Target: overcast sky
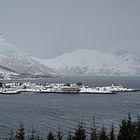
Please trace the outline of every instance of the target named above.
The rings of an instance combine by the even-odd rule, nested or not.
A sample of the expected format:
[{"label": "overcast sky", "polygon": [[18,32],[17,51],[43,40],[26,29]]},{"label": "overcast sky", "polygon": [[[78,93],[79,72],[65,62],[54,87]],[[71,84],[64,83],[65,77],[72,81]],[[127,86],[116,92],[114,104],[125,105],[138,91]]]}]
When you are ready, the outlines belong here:
[{"label": "overcast sky", "polygon": [[140,0],[0,0],[0,32],[13,44],[20,49],[29,54],[38,57],[46,58],[50,58],[55,57],[67,52],[82,48],[89,48],[104,51],[127,50],[139,54],[140,50]]}]

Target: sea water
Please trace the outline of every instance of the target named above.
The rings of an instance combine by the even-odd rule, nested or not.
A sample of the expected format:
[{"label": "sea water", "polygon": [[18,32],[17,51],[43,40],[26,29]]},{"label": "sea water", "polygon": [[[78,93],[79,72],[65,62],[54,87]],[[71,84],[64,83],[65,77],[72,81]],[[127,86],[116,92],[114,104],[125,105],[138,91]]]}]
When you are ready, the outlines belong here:
[{"label": "sea water", "polygon": [[[46,136],[50,129],[55,132],[60,129],[66,134],[77,126],[78,122],[83,121],[87,129],[90,130],[93,122],[94,117],[97,127],[105,127],[110,128],[112,124],[114,125],[116,130],[118,129],[120,121],[130,113],[135,120],[140,112],[140,92],[132,92],[130,93],[123,93],[112,95],[100,95],[102,94],[96,95],[94,94],[90,95],[80,94],[76,95],[58,94],[40,94],[24,93],[16,95],[0,95],[0,136],[2,137],[7,136],[11,129],[16,131],[21,121],[28,132],[34,127],[39,134]],[[131,88],[140,88],[140,77],[64,77],[66,78],[61,78],[42,80],[36,80],[33,82],[44,83],[72,83],[81,82],[87,85],[92,85],[100,86],[111,85],[111,83],[116,83],[121,84],[127,86]]]}]

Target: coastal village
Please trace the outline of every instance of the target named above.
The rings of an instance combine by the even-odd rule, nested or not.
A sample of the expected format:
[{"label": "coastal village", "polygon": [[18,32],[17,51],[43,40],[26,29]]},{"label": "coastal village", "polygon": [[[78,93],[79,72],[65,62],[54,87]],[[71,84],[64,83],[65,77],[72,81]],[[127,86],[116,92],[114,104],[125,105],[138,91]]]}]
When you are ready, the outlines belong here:
[{"label": "coastal village", "polygon": [[14,94],[18,94],[26,92],[35,93],[50,93],[67,94],[116,94],[120,92],[134,92],[139,91],[139,89],[135,89],[124,87],[121,85],[116,85],[112,84],[111,86],[95,87],[93,86],[91,87],[83,84],[79,82],[80,83],[72,84],[62,84],[64,83],[58,84],[54,84],[56,83],[51,84],[45,83],[47,84],[40,84],[29,82],[15,83],[17,82],[7,83],[2,83],[1,81],[0,86],[0,94],[7,94],[11,95]]}]

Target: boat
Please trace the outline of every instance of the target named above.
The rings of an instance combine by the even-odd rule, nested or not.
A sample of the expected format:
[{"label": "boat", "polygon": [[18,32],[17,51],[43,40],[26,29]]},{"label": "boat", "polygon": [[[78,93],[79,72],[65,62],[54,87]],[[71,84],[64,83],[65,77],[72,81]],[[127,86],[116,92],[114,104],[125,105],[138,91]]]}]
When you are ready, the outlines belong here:
[{"label": "boat", "polygon": [[63,86],[61,87],[53,87],[43,88],[37,91],[37,92],[42,93],[51,93],[64,94],[79,94],[80,89],[77,87]]},{"label": "boat", "polygon": [[115,92],[135,92],[140,91],[140,89],[135,89],[124,87],[121,85],[116,85],[112,84],[111,86],[103,87],[107,90],[109,90]]},{"label": "boat", "polygon": [[116,94],[118,93],[113,91],[107,90],[101,87],[95,88],[86,87],[82,87],[80,91],[81,94]]}]

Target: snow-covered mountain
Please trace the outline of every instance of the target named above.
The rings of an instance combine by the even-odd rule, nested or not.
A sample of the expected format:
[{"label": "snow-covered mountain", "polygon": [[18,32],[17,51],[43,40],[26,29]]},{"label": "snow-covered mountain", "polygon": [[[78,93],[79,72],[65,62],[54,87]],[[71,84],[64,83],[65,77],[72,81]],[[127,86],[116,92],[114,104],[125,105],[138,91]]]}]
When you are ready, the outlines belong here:
[{"label": "snow-covered mountain", "polygon": [[22,75],[24,72],[24,77],[25,75],[25,74],[30,75],[47,75],[49,76],[55,74],[55,71],[53,69],[49,68],[41,63],[33,59],[28,55],[22,52],[17,48],[9,43],[1,34],[0,36],[0,76],[15,75]]},{"label": "snow-covered mountain", "polygon": [[47,60],[35,58],[36,57],[31,57],[23,52],[22,53],[19,49],[12,45],[4,38],[0,34],[0,78],[2,77],[15,76],[19,76],[23,77],[32,75],[33,77],[40,76],[54,76],[59,75],[59,74],[68,76],[69,75],[140,75],[140,58],[137,57],[129,53],[119,52],[118,52],[114,54],[101,52],[96,50],[88,49],[84,49],[76,50],[76,51],[64,54],[56,58]]},{"label": "snow-covered mountain", "polygon": [[100,52],[100,51],[89,49],[81,49],[73,52],[67,53],[56,58],[47,60],[40,59],[34,58],[36,61],[40,62],[45,65],[56,69],[57,70],[62,74],[65,75],[140,75],[140,59],[136,58],[134,55],[127,53],[119,53],[117,52],[116,54]]}]

